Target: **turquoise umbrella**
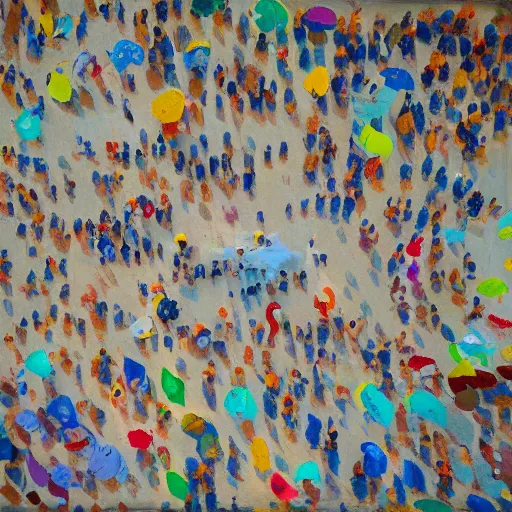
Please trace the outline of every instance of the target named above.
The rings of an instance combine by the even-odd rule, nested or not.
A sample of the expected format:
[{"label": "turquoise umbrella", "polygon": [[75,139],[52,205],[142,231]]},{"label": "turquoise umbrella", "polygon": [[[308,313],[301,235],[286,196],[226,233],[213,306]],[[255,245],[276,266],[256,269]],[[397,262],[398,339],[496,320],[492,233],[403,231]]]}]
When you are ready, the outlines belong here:
[{"label": "turquoise umbrella", "polygon": [[233,387],[226,395],[224,402],[224,406],[227,411],[232,417],[250,420],[254,420],[258,411],[256,403],[248,389],[239,387]]},{"label": "turquoise umbrella", "polygon": [[374,384],[368,384],[361,393],[360,397],[363,404],[372,418],[379,423],[386,427],[389,427],[393,420],[394,414],[394,407],[392,403],[382,392],[378,390]]},{"label": "turquoise umbrella", "polygon": [[22,140],[29,141],[37,139],[41,134],[41,120],[39,115],[33,113],[33,111],[29,109],[25,109],[19,116],[16,120],[14,124],[16,130],[18,134]]},{"label": "turquoise umbrella", "polygon": [[441,403],[435,395],[423,390],[418,390],[409,396],[408,400],[410,411],[417,414],[426,420],[437,424],[443,427],[446,427],[447,421],[447,410],[445,405]]}]

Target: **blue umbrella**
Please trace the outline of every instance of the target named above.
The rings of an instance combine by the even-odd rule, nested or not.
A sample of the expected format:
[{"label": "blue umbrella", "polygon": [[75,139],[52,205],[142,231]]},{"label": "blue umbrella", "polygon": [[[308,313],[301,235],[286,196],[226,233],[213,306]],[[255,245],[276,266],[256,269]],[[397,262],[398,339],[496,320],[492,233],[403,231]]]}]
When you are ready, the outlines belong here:
[{"label": "blue umbrella", "polygon": [[130,64],[141,65],[144,60],[144,49],[138,44],[129,40],[120,40],[115,45],[112,52],[106,51],[118,73],[123,72]]},{"label": "blue umbrella", "polygon": [[157,315],[163,322],[167,322],[169,320],[176,320],[179,315],[179,310],[177,307],[177,302],[169,299],[165,296],[159,303],[157,307]]},{"label": "blue umbrella", "polygon": [[363,469],[366,475],[372,478],[379,478],[387,471],[387,456],[379,446],[372,442],[362,443],[360,448],[364,455],[363,458]]},{"label": "blue umbrella", "polygon": [[488,500],[480,496],[475,495],[471,494],[467,496],[466,504],[472,512],[496,512],[496,509],[492,503]]},{"label": "blue umbrella", "polygon": [[411,75],[406,70],[399,68],[387,68],[379,74],[385,78],[385,86],[386,86],[396,91],[403,90],[414,90],[415,88],[414,81]]}]

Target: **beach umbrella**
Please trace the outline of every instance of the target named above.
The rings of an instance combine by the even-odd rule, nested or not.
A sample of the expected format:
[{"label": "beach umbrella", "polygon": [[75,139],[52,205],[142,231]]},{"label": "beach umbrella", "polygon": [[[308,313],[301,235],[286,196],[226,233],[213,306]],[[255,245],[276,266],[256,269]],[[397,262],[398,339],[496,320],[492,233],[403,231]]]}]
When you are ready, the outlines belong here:
[{"label": "beach umbrella", "polygon": [[503,240],[512,238],[512,209],[504,214],[498,221],[497,226],[497,233],[499,238]]},{"label": "beach umbrella", "polygon": [[497,386],[497,377],[492,373],[479,368],[475,368],[476,375],[473,377],[461,377],[457,379],[448,380],[450,388],[455,394],[467,389],[468,386],[474,389],[491,389]]},{"label": "beach umbrella", "polygon": [[55,19],[55,24],[53,34],[53,38],[63,38],[68,39],[68,35],[70,34],[74,27],[73,18],[69,14],[65,14]]},{"label": "beach umbrella", "polygon": [[403,90],[414,90],[415,87],[413,79],[409,72],[404,69],[400,68],[387,68],[379,73],[385,80],[384,85],[396,91]]},{"label": "beach umbrella", "polygon": [[368,123],[364,125],[359,136],[359,137],[353,135],[354,139],[363,148],[369,152],[379,156],[383,159],[387,159],[391,156],[394,147],[392,139],[387,134],[380,132]]},{"label": "beach umbrella", "polygon": [[468,386],[474,389],[490,389],[496,387],[497,383],[496,376],[492,373],[478,368],[474,368],[469,361],[463,359],[453,371],[448,376],[448,383],[450,388],[455,394],[466,390]]},{"label": "beach umbrella", "polygon": [[193,413],[186,413],[181,422],[181,427],[183,431],[188,434],[192,434],[192,437],[197,436],[201,436],[205,432],[206,428],[206,423],[204,419],[200,417]]},{"label": "beach umbrella", "polygon": [[213,14],[216,10],[225,9],[225,0],[192,0],[191,8],[190,10],[192,14],[198,17],[208,17]]},{"label": "beach umbrella", "polygon": [[14,124],[16,131],[21,139],[25,141],[29,141],[37,139],[41,134],[41,118],[30,109],[25,109],[21,113],[16,120]]},{"label": "beach umbrella", "polygon": [[414,505],[415,508],[423,512],[451,512],[454,510],[450,506],[443,502],[431,499],[423,499],[415,502]]},{"label": "beach umbrella", "polygon": [[319,467],[317,463],[313,461],[308,461],[301,464],[297,469],[295,473],[294,480],[295,482],[299,482],[307,479],[312,481],[316,485],[322,485],[322,479]]},{"label": "beach umbrella", "polygon": [[276,472],[272,474],[270,481],[270,486],[272,491],[281,501],[288,502],[298,497],[299,495],[298,491],[287,482],[279,473]]},{"label": "beach umbrella", "polygon": [[503,295],[509,291],[508,285],[504,281],[499,278],[491,277],[481,282],[477,287],[477,292],[485,296],[490,298],[494,297],[498,297],[500,303]]},{"label": "beach umbrella", "polygon": [[458,352],[471,359],[477,360],[481,365],[488,366],[489,362],[489,357],[492,358],[497,348],[496,343],[488,343],[480,332],[473,328],[463,338],[461,342],[457,343]]},{"label": "beach umbrella", "polygon": [[208,347],[211,341],[211,331],[200,324],[196,324],[201,326],[201,328],[200,328],[195,336],[195,342],[199,349],[203,350]]},{"label": "beach umbrella", "polygon": [[183,58],[186,69],[190,71],[194,71],[200,78],[204,77],[206,73],[209,61],[209,57],[211,52],[211,44],[207,41],[192,40],[186,47]]},{"label": "beach umbrella", "polygon": [[177,307],[177,302],[166,297],[163,297],[158,304],[156,312],[159,319],[165,322],[172,320],[176,320],[179,316],[179,310]]},{"label": "beach umbrella", "polygon": [[48,9],[46,10],[42,10],[41,14],[39,18],[39,24],[44,33],[47,37],[52,37],[54,30],[54,21],[52,12]]},{"label": "beach umbrella", "polygon": [[386,427],[389,427],[393,420],[394,416],[394,407],[391,401],[380,391],[377,388],[374,384],[368,384],[361,393],[360,397],[363,404],[372,418],[379,423]]},{"label": "beach umbrella", "polygon": [[363,469],[366,475],[372,478],[378,478],[387,471],[387,456],[379,446],[372,442],[364,442],[360,448],[364,455],[363,458]]},{"label": "beach umbrella", "polygon": [[512,320],[507,319],[499,317],[493,314],[489,314],[488,316],[488,320],[490,324],[494,327],[501,329],[507,329],[512,328]]},{"label": "beach umbrella", "polygon": [[327,92],[329,88],[329,74],[327,69],[323,66],[317,66],[314,70],[310,72],[303,82],[303,86],[305,90],[309,92],[314,98],[324,96]]},{"label": "beach umbrella", "polygon": [[253,459],[253,466],[261,473],[265,473],[271,469],[270,457],[270,453],[267,445],[264,439],[260,437],[252,437],[251,451]]},{"label": "beach umbrella", "polygon": [[118,73],[123,72],[131,63],[139,66],[144,62],[144,49],[138,44],[129,40],[120,40],[115,45],[112,52],[106,51]]},{"label": "beach umbrella", "polygon": [[335,28],[337,24],[337,18],[335,13],[332,9],[322,6],[314,6],[307,11],[302,17],[302,22],[311,32],[321,32],[327,30],[331,30]]},{"label": "beach umbrella", "polygon": [[131,323],[130,329],[131,333],[134,338],[144,339],[150,337],[152,334],[153,325],[153,321],[151,317],[147,316],[141,317],[132,324]]},{"label": "beach umbrella", "polygon": [[456,393],[455,398],[455,405],[460,409],[468,412],[473,411],[475,407],[479,405],[480,399],[478,393],[474,389],[469,386],[467,386],[465,390]]},{"label": "beach umbrella", "polygon": [[505,379],[508,380],[512,380],[512,365],[504,365],[496,367],[496,371]]},{"label": "beach umbrella", "polygon": [[163,123],[171,123],[179,121],[183,113],[185,105],[185,95],[181,90],[173,88],[166,91],[153,100],[151,107],[152,115],[157,119]]},{"label": "beach umbrella", "polygon": [[254,420],[258,411],[256,403],[250,391],[247,388],[233,387],[226,395],[224,402],[224,407],[231,416],[235,418],[241,418],[245,420]]},{"label": "beach umbrella", "polygon": [[427,366],[432,365],[436,365],[436,361],[432,358],[418,355],[414,355],[409,359],[408,364],[409,368],[415,371],[419,371]]},{"label": "beach umbrella", "polygon": [[27,358],[25,362],[25,365],[28,370],[42,378],[48,377],[51,373],[53,369],[47,354],[44,349],[40,349],[31,353]]},{"label": "beach umbrella", "polygon": [[354,403],[359,410],[363,412],[366,410],[361,398],[361,395],[364,389],[367,385],[372,384],[369,382],[361,382],[354,390],[352,395],[354,402]]},{"label": "beach umbrella", "polygon": [[128,387],[131,388],[132,386],[132,382],[137,379],[137,387],[141,387],[145,383],[146,379],[146,371],[145,367],[141,364],[137,362],[132,359],[125,356],[124,359],[123,371],[124,371]]},{"label": "beach umbrella", "polygon": [[469,508],[471,512],[496,512],[496,508],[494,506],[490,501],[485,498],[473,494],[469,494],[466,501],[466,504]]},{"label": "beach umbrella", "polygon": [[252,14],[252,18],[259,32],[263,32],[267,33],[276,30],[286,31],[287,27],[290,18],[288,10],[279,0],[258,0],[254,7],[251,10]]},{"label": "beach umbrella", "polygon": [[70,100],[72,95],[72,88],[70,80],[61,67],[57,67],[55,70],[48,74],[46,82],[49,95],[56,101],[64,103]]},{"label": "beach umbrella", "polygon": [[186,480],[180,475],[174,472],[168,471],[166,474],[166,480],[169,491],[173,496],[179,499],[184,501],[188,494],[188,484]]},{"label": "beach umbrella", "polygon": [[445,427],[447,423],[447,411],[446,407],[435,395],[423,390],[419,390],[409,395],[405,400],[405,405],[409,407],[410,411],[417,414],[426,420],[437,424],[443,427]]},{"label": "beach umbrella", "polygon": [[169,372],[166,368],[162,368],[161,377],[161,382],[162,388],[167,397],[172,403],[176,403],[180,405],[185,405],[185,386],[183,380],[175,376]]}]

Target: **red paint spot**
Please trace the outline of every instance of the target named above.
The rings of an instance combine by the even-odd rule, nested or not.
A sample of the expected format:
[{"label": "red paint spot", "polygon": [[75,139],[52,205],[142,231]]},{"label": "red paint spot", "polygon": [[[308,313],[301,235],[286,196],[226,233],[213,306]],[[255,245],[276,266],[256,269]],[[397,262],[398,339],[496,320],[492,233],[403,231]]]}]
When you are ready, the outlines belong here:
[{"label": "red paint spot", "polygon": [[448,379],[450,389],[455,393],[459,393],[466,390],[468,386],[474,389],[488,389],[496,387],[497,383],[497,380],[494,374],[476,369],[476,376],[463,376]]},{"label": "red paint spot", "polygon": [[313,305],[320,313],[324,318],[328,319],[328,312],[334,308],[336,303],[334,291],[329,287],[323,288],[323,292],[328,296],[329,300],[327,302],[318,300],[317,294],[314,297],[314,301]]},{"label": "red paint spot", "polygon": [[423,237],[419,237],[414,240],[411,240],[409,244],[407,245],[406,249],[406,253],[411,256],[414,257],[419,257],[421,254],[421,244],[424,240],[424,238]]},{"label": "red paint spot", "polygon": [[496,369],[499,374],[505,379],[508,380],[512,380],[512,365],[506,365],[502,366],[498,366]]},{"label": "red paint spot", "polygon": [[299,495],[298,491],[287,482],[280,474],[276,472],[272,475],[270,483],[271,489],[276,496],[282,501],[288,502],[294,499]]},{"label": "red paint spot", "polygon": [[89,445],[89,443],[88,439],[84,439],[80,441],[65,443],[64,446],[68,451],[74,452],[79,451],[83,449]]},{"label": "red paint spot", "polygon": [[153,436],[140,429],[129,432],[127,436],[131,447],[142,449],[147,449],[151,444],[153,440]]},{"label": "red paint spot", "polygon": [[418,371],[422,369],[423,367],[436,364],[435,360],[429,357],[417,355],[413,355],[409,360],[408,364],[409,368],[414,369],[412,370]]},{"label": "red paint spot", "polygon": [[281,309],[281,306],[276,302],[271,302],[266,309],[266,319],[269,324],[270,328],[270,332],[268,338],[268,342],[269,346],[274,347],[275,345],[274,339],[276,335],[279,330],[279,325],[273,316],[273,312],[278,309]]},{"label": "red paint spot", "polygon": [[501,329],[505,329],[512,328],[512,321],[510,320],[498,317],[492,314],[489,314],[488,317],[489,322],[494,326],[495,326]]}]

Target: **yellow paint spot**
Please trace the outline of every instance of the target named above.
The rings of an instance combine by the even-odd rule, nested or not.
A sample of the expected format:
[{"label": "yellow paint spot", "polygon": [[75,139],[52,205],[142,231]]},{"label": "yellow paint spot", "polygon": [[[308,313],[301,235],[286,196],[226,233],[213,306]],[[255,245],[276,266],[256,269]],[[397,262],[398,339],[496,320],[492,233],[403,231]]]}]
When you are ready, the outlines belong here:
[{"label": "yellow paint spot", "polygon": [[262,473],[264,473],[271,469],[270,458],[269,450],[266,444],[265,440],[259,437],[254,437],[252,441],[251,451],[253,458],[253,464],[256,469]]}]

